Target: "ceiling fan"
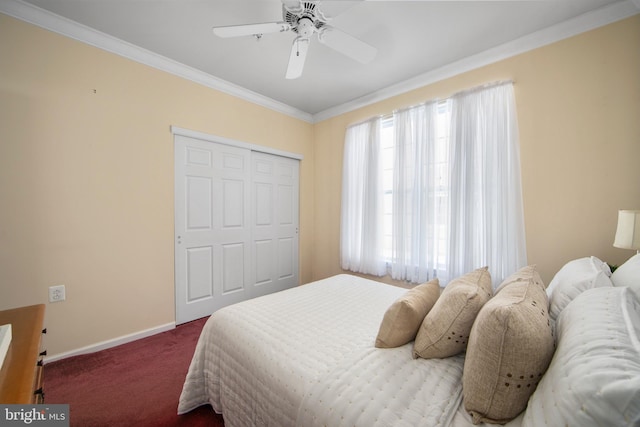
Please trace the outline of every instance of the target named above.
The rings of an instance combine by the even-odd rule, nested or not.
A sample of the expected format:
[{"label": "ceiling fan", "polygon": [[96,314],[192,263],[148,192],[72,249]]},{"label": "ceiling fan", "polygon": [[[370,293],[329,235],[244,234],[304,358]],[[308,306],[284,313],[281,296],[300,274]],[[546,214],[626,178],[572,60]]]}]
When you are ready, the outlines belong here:
[{"label": "ceiling fan", "polygon": [[286,74],[286,79],[294,79],[299,77],[302,73],[311,37],[316,34],[320,42],[333,49],[355,60],[365,64],[374,59],[377,53],[376,48],[338,29],[327,24],[328,19],[319,9],[320,1],[288,0],[282,0],[283,4],[282,9],[283,21],[263,23],[214,27],[213,32],[218,36],[223,38],[252,35],[259,39],[265,34],[291,31],[297,34],[293,42]]}]

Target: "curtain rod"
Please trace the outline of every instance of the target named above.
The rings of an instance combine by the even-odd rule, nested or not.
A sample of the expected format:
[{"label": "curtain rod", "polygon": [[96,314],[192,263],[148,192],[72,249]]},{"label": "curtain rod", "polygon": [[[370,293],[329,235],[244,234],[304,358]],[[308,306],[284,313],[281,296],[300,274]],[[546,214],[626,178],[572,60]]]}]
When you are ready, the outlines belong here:
[{"label": "curtain rod", "polygon": [[443,102],[453,97],[471,93],[478,91],[500,86],[507,84],[511,84],[515,85],[515,80],[508,79],[506,80],[501,80],[492,82],[466,89],[456,92],[445,98],[437,98],[419,103],[411,106],[398,109],[395,109],[390,113],[373,116],[368,118],[348,125],[347,128],[360,125],[372,121],[388,118],[394,114],[432,103],[438,103]]},{"label": "curtain rod", "polygon": [[471,88],[462,90],[453,94],[449,97],[453,97],[465,94],[472,93],[479,91],[508,84],[515,84],[515,81],[508,79],[510,80],[505,80],[497,81],[478,86]]}]

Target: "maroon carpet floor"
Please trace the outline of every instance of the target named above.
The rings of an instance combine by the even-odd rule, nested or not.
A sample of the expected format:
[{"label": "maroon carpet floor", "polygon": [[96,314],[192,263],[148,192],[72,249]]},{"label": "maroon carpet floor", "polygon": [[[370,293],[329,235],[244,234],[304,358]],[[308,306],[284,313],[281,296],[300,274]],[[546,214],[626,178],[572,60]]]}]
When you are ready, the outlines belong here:
[{"label": "maroon carpet floor", "polygon": [[222,415],[215,414],[210,406],[204,406],[181,416],[177,416],[177,404],[198,337],[207,318],[181,325],[172,330],[106,350],[56,361],[45,365],[44,374],[45,403],[62,403],[70,405],[70,425],[79,427],[104,426],[203,426],[224,427]]}]

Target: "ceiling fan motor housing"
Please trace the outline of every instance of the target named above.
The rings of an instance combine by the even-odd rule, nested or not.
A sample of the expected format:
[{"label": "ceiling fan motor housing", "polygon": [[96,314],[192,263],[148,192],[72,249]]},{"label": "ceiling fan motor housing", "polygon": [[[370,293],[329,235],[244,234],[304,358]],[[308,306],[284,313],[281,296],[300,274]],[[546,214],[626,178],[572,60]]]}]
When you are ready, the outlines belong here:
[{"label": "ceiling fan motor housing", "polygon": [[283,6],[283,20],[291,26],[291,30],[297,33],[301,37],[308,38],[323,27],[326,23],[324,17],[319,14],[315,2],[301,2],[300,9],[290,10]]}]

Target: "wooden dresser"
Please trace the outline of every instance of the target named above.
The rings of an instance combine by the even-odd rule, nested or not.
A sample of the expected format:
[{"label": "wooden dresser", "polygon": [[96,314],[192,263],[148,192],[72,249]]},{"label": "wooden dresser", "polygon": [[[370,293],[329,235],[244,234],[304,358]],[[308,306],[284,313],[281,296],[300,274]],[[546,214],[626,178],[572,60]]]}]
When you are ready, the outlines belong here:
[{"label": "wooden dresser", "polygon": [[47,332],[43,328],[45,305],[42,304],[0,311],[0,325],[12,324],[12,340],[0,372],[0,404],[30,404],[43,402],[43,394],[42,390],[43,374],[42,358],[46,353],[41,350],[41,335]]}]

